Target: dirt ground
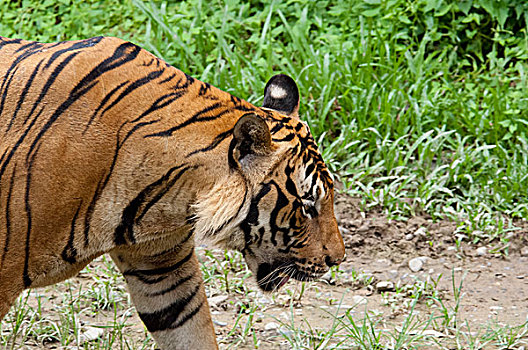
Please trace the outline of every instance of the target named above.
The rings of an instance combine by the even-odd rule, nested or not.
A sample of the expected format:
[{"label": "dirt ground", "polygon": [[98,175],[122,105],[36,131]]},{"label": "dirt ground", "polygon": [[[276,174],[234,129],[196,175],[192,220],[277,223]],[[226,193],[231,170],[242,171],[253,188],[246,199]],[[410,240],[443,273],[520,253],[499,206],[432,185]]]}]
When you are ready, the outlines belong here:
[{"label": "dirt ground", "polygon": [[[337,274],[327,274],[319,281],[307,284],[304,289],[299,282],[291,281],[277,293],[263,295],[250,278],[249,294],[227,293],[208,287],[210,307],[221,349],[264,349],[317,348],[315,344],[336,325],[336,318],[343,320],[350,318],[359,324],[368,317],[379,332],[391,333],[403,326],[411,313],[415,316],[420,329],[439,337],[452,337],[442,324],[455,313],[458,327],[479,331],[490,326],[518,326],[526,323],[528,314],[528,261],[527,240],[528,224],[520,221],[508,241],[477,245],[463,241],[457,245],[455,234],[456,224],[449,222],[433,222],[426,217],[417,216],[405,221],[389,221],[382,213],[372,210],[367,213],[362,212],[357,199],[339,194],[336,200],[336,214],[345,241],[347,257]],[[142,344],[147,334],[133,309],[126,309],[127,325],[124,332]],[[110,309],[82,322],[100,326],[112,321],[116,316]],[[93,278],[84,271],[70,283],[87,291]],[[47,294],[50,305],[41,307],[52,309],[61,292],[61,288],[37,291],[42,294]],[[26,342],[18,348],[62,348],[56,344],[33,346]],[[245,314],[240,310],[244,300],[253,302]],[[460,348],[456,345],[443,345],[437,348]],[[199,250],[199,256],[204,259],[205,250]],[[334,341],[330,336],[326,343],[330,344]],[[521,344],[528,345],[528,340],[521,340]],[[418,300],[413,308],[413,298]],[[428,345],[422,349],[436,348]]]},{"label": "dirt ground", "polygon": [[[433,312],[436,317],[442,314],[442,305],[452,312],[456,307],[458,323],[464,328],[475,330],[472,334],[477,334],[487,327],[518,326],[526,323],[528,315],[528,259],[527,244],[528,223],[518,222],[508,242],[494,242],[475,244],[463,241],[457,245],[455,233],[456,223],[446,221],[433,223],[428,217],[416,216],[405,222],[390,221],[381,212],[371,211],[365,214],[361,211],[358,199],[339,194],[336,200],[336,214],[345,242],[347,253],[346,261],[339,267],[343,274],[334,279],[328,278],[312,285],[293,309],[288,308],[288,303],[281,305],[280,300],[267,306],[265,314],[269,316],[254,326],[264,334],[261,338],[261,349],[291,349],[291,343],[264,336],[271,333],[274,321],[303,323],[304,319],[312,327],[320,326],[328,331],[335,319],[327,313],[340,316],[348,309],[355,310],[350,314],[359,320],[364,319],[365,313],[377,316],[381,321],[379,328],[388,330],[402,324],[410,309],[413,286],[426,285],[423,298],[417,304],[413,314],[425,321]],[[229,329],[234,316],[213,311],[214,319],[223,321],[226,327],[216,327],[219,337],[225,336],[224,328]],[[418,272],[411,270],[410,263],[412,259],[421,261]],[[434,329],[438,322],[433,322],[425,328]],[[240,347],[250,349],[255,346],[251,343]],[[221,347],[229,348],[228,339]],[[217,305],[212,305],[213,310],[217,309]],[[506,245],[508,254],[504,254]],[[415,271],[419,267],[413,264]],[[496,348],[491,346],[482,348]],[[459,289],[458,299],[456,293]]]}]

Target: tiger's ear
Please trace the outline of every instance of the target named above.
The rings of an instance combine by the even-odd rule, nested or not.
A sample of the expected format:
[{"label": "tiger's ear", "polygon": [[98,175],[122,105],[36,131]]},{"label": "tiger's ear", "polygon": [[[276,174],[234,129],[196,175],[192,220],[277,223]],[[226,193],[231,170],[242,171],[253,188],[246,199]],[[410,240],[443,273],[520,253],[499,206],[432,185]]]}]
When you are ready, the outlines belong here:
[{"label": "tiger's ear", "polygon": [[229,162],[230,160],[231,165],[240,164],[248,155],[268,155],[271,151],[271,136],[269,128],[265,121],[259,116],[255,114],[249,113],[242,116],[237,122],[234,127],[233,134],[233,140],[230,147]]},{"label": "tiger's ear", "polygon": [[299,100],[299,93],[298,88],[294,80],[287,75],[279,74],[272,77],[265,86],[264,95],[263,107],[269,108],[277,111],[289,116],[298,118]]}]

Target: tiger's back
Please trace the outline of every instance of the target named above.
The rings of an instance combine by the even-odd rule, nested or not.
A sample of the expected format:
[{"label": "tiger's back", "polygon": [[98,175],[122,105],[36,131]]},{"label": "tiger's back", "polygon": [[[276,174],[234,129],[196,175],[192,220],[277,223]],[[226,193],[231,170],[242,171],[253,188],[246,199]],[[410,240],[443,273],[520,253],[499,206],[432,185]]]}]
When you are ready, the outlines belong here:
[{"label": "tiger's back", "polygon": [[[203,332],[195,339],[186,339],[182,334],[197,333],[212,326],[193,248],[194,235],[205,236],[225,247],[243,251],[253,270],[259,268],[258,250],[277,245],[277,231],[286,245],[296,240],[285,231],[275,229],[277,222],[269,224],[271,238],[264,238],[264,229],[254,222],[255,210],[264,218],[280,219],[272,211],[259,208],[266,204],[278,210],[300,210],[293,198],[290,206],[279,202],[281,184],[276,190],[262,189],[266,176],[286,176],[289,168],[301,169],[301,165],[289,165],[279,174],[280,163],[295,153],[299,163],[311,152],[314,166],[302,168],[308,180],[308,170],[316,173],[312,186],[320,186],[321,200],[330,203],[331,181],[306,127],[299,121],[270,109],[261,109],[185,74],[135,45],[115,38],[98,37],[86,40],[48,44],[0,38],[0,301],[0,318],[4,316],[13,301],[23,289],[56,283],[72,276],[97,256],[109,252],[124,275],[141,318],[163,348],[173,348],[176,339],[183,348],[197,346],[214,347],[214,331]],[[332,209],[325,204],[317,224],[327,226],[329,243],[318,249],[338,263],[343,250]],[[305,236],[287,250],[308,246]],[[302,197],[301,183],[296,191],[288,189],[287,196]],[[262,235],[258,248],[252,235]],[[274,272],[276,263],[269,260],[270,274]],[[276,191],[275,198],[262,199]],[[299,235],[308,235],[306,227]]]}]

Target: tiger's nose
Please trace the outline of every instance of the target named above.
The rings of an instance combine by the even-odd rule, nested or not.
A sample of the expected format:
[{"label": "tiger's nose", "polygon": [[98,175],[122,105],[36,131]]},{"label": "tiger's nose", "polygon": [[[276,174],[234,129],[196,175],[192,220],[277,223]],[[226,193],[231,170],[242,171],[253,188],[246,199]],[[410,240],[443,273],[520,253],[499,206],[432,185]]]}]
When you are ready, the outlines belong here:
[{"label": "tiger's nose", "polygon": [[343,254],[341,258],[337,257],[339,258],[332,257],[329,255],[328,254],[325,258],[325,262],[328,267],[331,267],[336,266],[342,263],[346,258],[346,254]]}]

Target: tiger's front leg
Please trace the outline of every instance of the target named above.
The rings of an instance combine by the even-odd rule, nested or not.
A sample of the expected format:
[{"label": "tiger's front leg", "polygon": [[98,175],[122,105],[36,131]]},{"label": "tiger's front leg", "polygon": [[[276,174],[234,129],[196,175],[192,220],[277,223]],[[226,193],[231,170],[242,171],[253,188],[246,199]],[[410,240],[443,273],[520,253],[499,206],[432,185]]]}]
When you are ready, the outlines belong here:
[{"label": "tiger's front leg", "polygon": [[202,276],[194,250],[194,245],[190,243],[174,251],[170,250],[154,255],[143,255],[141,247],[131,247],[127,250],[114,251],[111,256],[123,274],[127,282],[129,291],[140,317],[149,331],[152,335],[161,349],[218,349],[208,304],[204,289]]}]

